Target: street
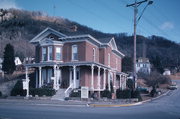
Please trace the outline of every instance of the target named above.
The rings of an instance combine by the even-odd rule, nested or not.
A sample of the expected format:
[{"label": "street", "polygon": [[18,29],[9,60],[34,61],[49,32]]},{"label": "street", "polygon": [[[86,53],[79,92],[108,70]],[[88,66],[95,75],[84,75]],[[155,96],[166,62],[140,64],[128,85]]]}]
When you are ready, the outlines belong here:
[{"label": "street", "polygon": [[70,119],[74,118],[81,119],[130,119],[180,119],[180,81],[176,81],[178,86],[177,90],[170,91],[166,96],[163,96],[153,101],[145,103],[140,105],[127,107],[98,107],[94,107],[62,106],[58,106],[38,105],[34,105],[22,104],[4,103],[0,103],[0,119]]}]

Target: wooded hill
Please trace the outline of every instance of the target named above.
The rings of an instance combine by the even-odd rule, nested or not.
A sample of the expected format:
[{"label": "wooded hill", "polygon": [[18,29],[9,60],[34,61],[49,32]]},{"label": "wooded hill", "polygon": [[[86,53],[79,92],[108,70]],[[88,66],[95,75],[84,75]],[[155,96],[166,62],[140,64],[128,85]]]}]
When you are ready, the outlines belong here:
[{"label": "wooded hill", "polygon": [[[118,49],[122,52],[127,56],[132,58],[133,54],[133,36],[129,36],[125,33],[110,34],[101,32],[85,26],[79,24],[63,18],[57,17],[51,17],[44,14],[40,12],[33,12],[21,10],[13,9],[8,9],[5,13],[1,18],[0,25],[0,57],[3,57],[4,48],[7,43],[11,43],[14,47],[15,51],[15,55],[20,57],[21,59],[27,56],[30,57],[34,57],[34,46],[29,43],[29,39],[30,40],[39,33],[47,27],[50,27],[54,29],[67,35],[88,34],[92,35],[96,38],[114,37],[116,41]],[[165,68],[174,68],[180,66],[180,45],[176,43],[165,38],[153,35],[155,36],[147,37],[141,36],[137,36],[137,57],[142,57],[143,53],[149,58],[154,67],[161,71]],[[145,48],[146,52],[142,52]],[[2,18],[3,17],[3,21]]]}]

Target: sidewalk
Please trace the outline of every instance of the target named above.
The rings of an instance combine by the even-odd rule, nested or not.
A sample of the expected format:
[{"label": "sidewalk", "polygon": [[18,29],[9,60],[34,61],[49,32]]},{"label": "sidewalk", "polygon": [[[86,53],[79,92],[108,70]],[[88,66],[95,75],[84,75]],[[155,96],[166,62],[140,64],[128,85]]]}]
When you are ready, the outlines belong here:
[{"label": "sidewalk", "polygon": [[57,100],[43,99],[45,100],[32,99],[16,98],[17,99],[13,98],[5,99],[0,99],[0,104],[8,104],[25,105],[30,105],[45,106],[49,106],[64,107],[68,106],[71,107],[69,106],[82,107],[125,107],[138,105],[152,101],[161,97],[168,94],[169,92],[168,90],[167,92],[158,96],[154,98],[151,98],[151,99],[139,102],[134,102],[126,100],[126,101],[121,100],[107,101],[81,101],[71,100],[65,101]]}]

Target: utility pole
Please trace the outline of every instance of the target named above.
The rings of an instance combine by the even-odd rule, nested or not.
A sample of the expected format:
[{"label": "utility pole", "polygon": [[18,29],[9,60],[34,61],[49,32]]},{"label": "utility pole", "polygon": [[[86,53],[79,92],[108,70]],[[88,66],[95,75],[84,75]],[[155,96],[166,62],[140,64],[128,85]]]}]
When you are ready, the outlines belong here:
[{"label": "utility pole", "polygon": [[[143,3],[148,2],[147,6],[145,8],[148,6],[149,5],[153,3],[153,1],[146,0],[138,2],[136,1],[138,0],[135,0],[135,3],[130,4],[125,7],[134,7],[134,48],[133,63],[133,74],[134,82],[135,82],[134,86],[136,89],[137,85],[136,80],[137,80],[136,69],[136,33],[137,23],[140,19],[142,15],[142,13],[138,19],[138,21],[137,21],[138,7]],[[145,9],[142,11],[144,12]]]}]

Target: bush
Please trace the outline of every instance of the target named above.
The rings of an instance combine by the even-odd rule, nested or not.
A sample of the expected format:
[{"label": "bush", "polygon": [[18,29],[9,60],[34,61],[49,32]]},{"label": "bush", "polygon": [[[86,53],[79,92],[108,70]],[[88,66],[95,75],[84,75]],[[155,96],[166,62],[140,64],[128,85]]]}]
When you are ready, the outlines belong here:
[{"label": "bush", "polygon": [[31,89],[30,90],[30,95],[35,96],[36,95],[41,96],[46,95],[47,96],[51,96],[55,95],[56,91],[54,89],[48,88],[33,88]]},{"label": "bush", "polygon": [[107,89],[101,92],[101,97],[106,97],[110,99],[112,98],[112,94],[111,91],[110,91]]},{"label": "bush", "polygon": [[73,90],[70,95],[70,97],[81,97],[81,92],[79,91],[75,91]]},{"label": "bush", "polygon": [[136,91],[132,91],[132,98],[138,98],[138,101],[142,101],[142,96],[141,98],[140,91],[138,90],[134,90]]},{"label": "bush", "polygon": [[0,90],[0,97],[2,97],[2,92]]},{"label": "bush", "polygon": [[[42,88],[30,88],[30,90],[29,94],[35,96],[35,95],[42,96],[44,95],[49,96],[53,96],[55,94],[55,90],[51,88],[47,88],[46,87]],[[23,87],[22,80],[19,80],[15,85],[11,92],[11,96],[15,96],[19,95],[22,96],[26,96],[26,90],[23,90]]]},{"label": "bush", "polygon": [[117,89],[116,91],[116,95],[117,99],[124,99],[131,98],[131,90],[127,89],[125,90]]},{"label": "bush", "polygon": [[23,87],[22,80],[21,80],[17,81],[17,82],[11,92],[11,96],[18,96],[16,95],[25,96],[26,94],[26,90],[23,90]]},{"label": "bush", "polygon": [[152,97],[156,96],[157,92],[155,87],[154,86],[150,93],[151,98]]}]

